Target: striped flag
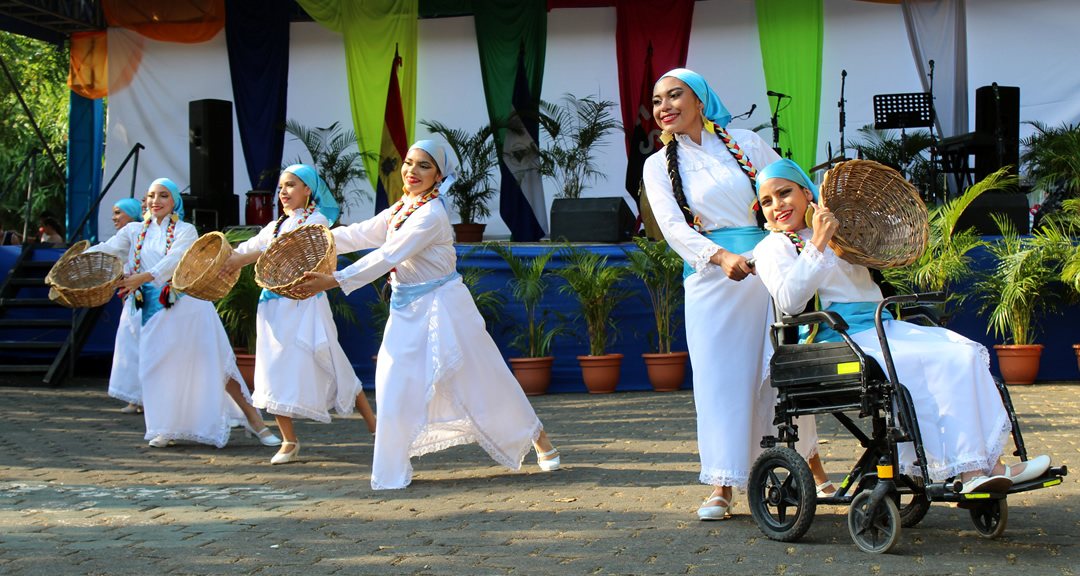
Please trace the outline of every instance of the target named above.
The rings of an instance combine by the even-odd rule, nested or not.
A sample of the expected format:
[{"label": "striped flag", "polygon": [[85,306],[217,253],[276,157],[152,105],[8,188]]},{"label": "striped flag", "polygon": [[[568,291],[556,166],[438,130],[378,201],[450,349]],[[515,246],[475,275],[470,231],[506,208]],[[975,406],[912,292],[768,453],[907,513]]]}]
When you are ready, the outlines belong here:
[{"label": "striped flag", "polygon": [[381,142],[378,179],[375,202],[375,213],[377,214],[388,208],[400,198],[403,192],[403,182],[400,171],[401,165],[408,149],[407,135],[405,127],[400,89],[397,72],[402,63],[401,58],[396,51],[391,68],[390,80],[386,102],[385,117]]},{"label": "striped flag", "polygon": [[500,159],[501,180],[500,215],[510,230],[512,240],[519,242],[536,242],[547,234],[547,210],[541,176],[535,169],[536,155],[526,152],[535,148],[539,141],[538,135],[539,129],[537,101],[530,95],[522,49],[519,53],[518,66],[512,98],[511,125],[504,138],[503,153]]}]

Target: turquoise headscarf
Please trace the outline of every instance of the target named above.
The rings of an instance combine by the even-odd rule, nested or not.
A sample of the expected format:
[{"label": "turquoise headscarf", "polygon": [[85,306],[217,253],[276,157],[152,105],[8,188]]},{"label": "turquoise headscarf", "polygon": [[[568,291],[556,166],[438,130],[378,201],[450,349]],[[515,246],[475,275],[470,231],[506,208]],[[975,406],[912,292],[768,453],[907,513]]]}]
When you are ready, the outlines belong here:
[{"label": "turquoise headscarf", "polygon": [[174,182],[167,178],[159,178],[151,183],[151,186],[156,185],[161,185],[167,188],[171,192],[175,204],[173,212],[177,214],[180,220],[183,220],[184,216],[183,200],[178,187]]},{"label": "turquoise headscarf", "polygon": [[123,198],[115,203],[114,206],[118,208],[134,220],[137,221],[142,221],[141,209],[141,205],[140,201],[133,198]]},{"label": "turquoise headscarf", "polygon": [[684,68],[677,68],[666,73],[659,78],[674,77],[686,83],[704,105],[703,113],[704,117],[722,128],[727,126],[732,117],[718,96],[708,85],[705,80],[700,74]]},{"label": "turquoise headscarf", "polygon": [[457,179],[457,171],[452,159],[448,154],[443,146],[432,140],[419,140],[412,145],[408,150],[417,149],[421,149],[428,153],[435,161],[439,170],[443,177],[443,180],[437,184],[437,188],[443,193],[448,192],[450,188]]},{"label": "turquoise headscarf", "polygon": [[312,197],[322,215],[326,217],[331,225],[340,217],[340,208],[325,182],[318,174],[313,167],[303,164],[293,164],[282,171],[291,173],[298,177],[308,186],[312,193]]},{"label": "turquoise headscarf", "polygon": [[790,159],[785,158],[774,162],[758,172],[757,179],[759,186],[754,189],[759,190],[760,185],[773,178],[782,178],[793,182],[811,191],[815,202],[819,202],[819,191],[807,174],[801,167]]}]

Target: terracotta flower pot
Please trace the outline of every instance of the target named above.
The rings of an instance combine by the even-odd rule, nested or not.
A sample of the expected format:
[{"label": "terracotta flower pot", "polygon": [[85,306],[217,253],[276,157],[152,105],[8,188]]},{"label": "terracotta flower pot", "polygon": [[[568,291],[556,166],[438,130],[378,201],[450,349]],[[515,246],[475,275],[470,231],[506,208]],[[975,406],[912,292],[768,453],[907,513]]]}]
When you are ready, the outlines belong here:
[{"label": "terracotta flower pot", "polygon": [[649,380],[655,391],[680,391],[685,378],[686,364],[689,352],[683,351],[664,354],[642,354],[647,370]]},{"label": "terracotta flower pot", "polygon": [[554,356],[535,358],[509,358],[515,376],[526,395],[540,395],[545,394],[550,384],[552,367]]},{"label": "terracotta flower pot", "polygon": [[469,224],[461,223],[453,225],[455,233],[455,241],[458,243],[475,243],[482,242],[483,238],[483,234],[487,224],[471,223]]},{"label": "terracotta flower pot", "polygon": [[234,350],[237,367],[247,386],[250,392],[254,390],[255,366],[255,355]]},{"label": "terracotta flower pot", "polygon": [[584,382],[589,393],[610,393],[614,391],[618,383],[623,354],[608,354],[601,356],[577,356],[581,367]]},{"label": "terracotta flower pot", "polygon": [[998,355],[999,367],[1003,380],[1010,385],[1026,385],[1033,384],[1038,373],[1040,359],[1043,345],[995,345],[994,347]]}]

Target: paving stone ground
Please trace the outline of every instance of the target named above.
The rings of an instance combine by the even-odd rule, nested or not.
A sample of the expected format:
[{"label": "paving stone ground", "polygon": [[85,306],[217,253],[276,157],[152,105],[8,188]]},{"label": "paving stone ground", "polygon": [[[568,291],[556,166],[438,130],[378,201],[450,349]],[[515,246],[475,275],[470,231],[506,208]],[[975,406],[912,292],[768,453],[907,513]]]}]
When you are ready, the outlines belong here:
[{"label": "paving stone ground", "polygon": [[[533,398],[533,404],[563,456],[564,470],[541,473],[532,454],[518,474],[496,466],[477,446],[459,447],[414,460],[415,480],[407,490],[375,492],[369,487],[372,440],[361,419],[335,419],[330,425],[296,421],[303,446],[300,462],[270,467],[272,452],[236,430],[224,449],[192,444],[157,450],[146,445],[142,417],[119,414],[122,403],[106,397],[104,380],[83,379],[59,390],[0,386],[0,575],[180,575],[255,574],[262,576],[335,574],[500,575],[657,574],[824,575],[1080,575],[1080,473],[1066,478],[1061,486],[1012,496],[1006,536],[994,541],[977,538],[966,511],[937,503],[917,527],[903,530],[900,545],[885,556],[861,553],[850,541],[842,508],[822,507],[808,534],[795,544],[767,540],[750,517],[744,494],[737,492],[733,518],[720,522],[698,522],[694,510],[710,489],[699,484],[692,393],[560,394]],[[1043,383],[1012,390],[1031,454],[1045,453],[1079,471],[1080,384]],[[819,422],[825,468],[838,480],[860,449],[836,424],[822,418]]]}]

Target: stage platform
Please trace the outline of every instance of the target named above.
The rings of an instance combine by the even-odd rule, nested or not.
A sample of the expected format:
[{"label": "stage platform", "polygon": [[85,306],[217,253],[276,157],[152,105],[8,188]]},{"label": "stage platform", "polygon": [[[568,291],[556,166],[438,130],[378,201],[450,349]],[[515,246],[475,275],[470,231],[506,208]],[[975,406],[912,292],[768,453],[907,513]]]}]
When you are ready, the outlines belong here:
[{"label": "stage platform", "polygon": [[[641,295],[626,299],[613,315],[621,330],[621,335],[609,351],[625,354],[618,390],[651,390],[641,355],[649,352],[650,335],[654,330],[652,316],[643,284],[631,275],[627,284]],[[1073,328],[1080,322],[1080,307],[1068,306],[1062,315],[1046,318],[1037,342],[1045,345],[1038,380],[1074,380],[1080,376],[1072,345],[1080,341]],[[353,307],[360,326],[348,325],[338,318],[339,339],[365,388],[372,389],[374,384],[374,356],[379,348],[375,330],[370,324],[369,302],[377,300],[376,288],[368,285],[345,298]],[[576,320],[573,331],[580,336],[557,339],[552,350],[555,360],[549,393],[570,392],[586,392],[576,356],[588,354],[587,332],[582,321]],[[471,267],[488,272],[479,283],[482,290],[505,290],[509,277],[508,267],[500,257],[475,245],[457,245],[459,270]],[[89,360],[106,360],[111,357],[117,322],[120,314],[120,300],[114,299],[108,304],[80,357]],[[986,334],[986,319],[977,313],[978,305],[973,299],[964,311],[954,317],[949,328],[989,347],[998,342]],[[493,337],[505,359],[518,354],[509,346],[510,334],[506,327],[522,321],[523,311],[520,305],[510,301],[507,293],[506,318],[494,327]],[[562,280],[553,277],[552,288],[541,303],[542,307],[561,313],[574,320],[576,306],[573,297],[561,292]],[[634,250],[633,244],[577,245],[608,257],[608,265],[626,265],[625,250]],[[513,252],[523,256],[534,256],[553,247],[547,243],[510,245]],[[19,253],[19,247],[0,247],[0,269],[6,274]],[[10,309],[7,318],[41,318],[43,311]],[[34,337],[43,341],[61,339],[66,336],[66,331],[40,330]],[[63,251],[58,249],[37,249],[35,260],[55,260]],[[679,326],[673,350],[686,350],[684,329]],[[43,313],[58,318],[70,317],[71,311],[60,309]],[[564,266],[564,259],[557,254],[549,264],[549,270]],[[691,388],[692,370],[689,366],[683,389]],[[991,353],[991,369],[997,375],[996,356]],[[12,335],[0,330],[0,340],[13,339]],[[986,254],[983,250],[976,255],[980,266]],[[45,290],[35,290],[34,297],[46,297]],[[350,263],[346,258],[340,258],[339,268]]]}]

